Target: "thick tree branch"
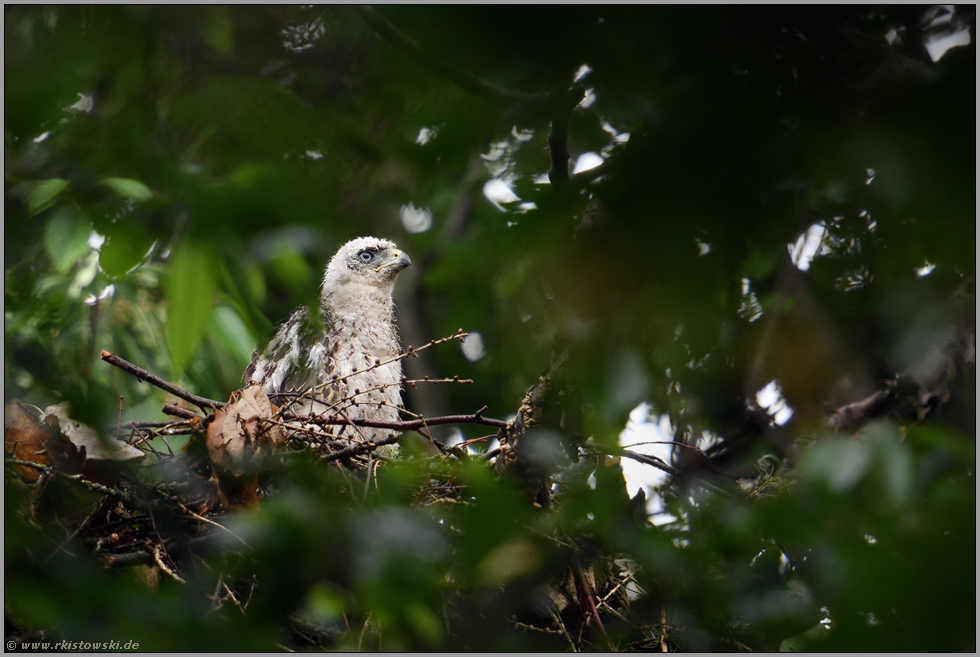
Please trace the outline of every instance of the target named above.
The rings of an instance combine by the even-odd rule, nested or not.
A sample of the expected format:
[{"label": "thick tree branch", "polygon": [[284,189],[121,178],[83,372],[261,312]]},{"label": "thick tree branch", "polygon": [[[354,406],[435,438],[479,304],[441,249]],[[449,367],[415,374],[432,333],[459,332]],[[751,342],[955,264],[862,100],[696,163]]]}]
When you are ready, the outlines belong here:
[{"label": "thick tree branch", "polygon": [[570,157],[567,144],[568,136],[568,115],[561,112],[556,112],[552,121],[551,131],[548,138],[549,149],[551,158],[551,168],[549,172],[549,180],[555,189],[563,188],[569,181],[569,161]]},{"label": "thick tree branch", "polygon": [[889,385],[862,400],[848,404],[830,412],[829,422],[838,431],[854,429],[862,425],[866,422],[887,412],[896,389],[895,385]]},{"label": "thick tree branch", "polygon": [[976,364],[975,312],[975,278],[971,276],[965,279],[953,293],[947,307],[955,319],[947,325],[948,337],[930,346],[904,371],[884,383],[884,387],[866,398],[834,409],[828,409],[829,423],[838,431],[856,429],[873,418],[892,413],[908,416],[910,409],[913,420],[923,421],[950,399],[954,380],[967,364]]}]

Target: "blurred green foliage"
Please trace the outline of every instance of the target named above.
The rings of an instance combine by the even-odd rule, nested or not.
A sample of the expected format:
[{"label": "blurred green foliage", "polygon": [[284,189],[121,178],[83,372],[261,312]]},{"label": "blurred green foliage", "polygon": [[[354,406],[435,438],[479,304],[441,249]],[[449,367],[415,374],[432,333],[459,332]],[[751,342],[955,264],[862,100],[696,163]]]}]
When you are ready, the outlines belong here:
[{"label": "blurred green foliage", "polygon": [[[746,436],[746,402],[770,380],[778,380],[795,417],[784,429],[800,447],[798,467],[758,480],[751,495],[715,495],[684,481],[662,493],[677,522],[656,526],[637,519],[618,464],[566,469],[553,510],[534,509],[517,483],[495,477],[483,461],[432,462],[415,442],[352,501],[349,479],[297,457],[280,462],[279,489],[255,515],[233,514],[225,521],[249,546],[221,533],[205,545],[173,544],[188,584],[163,579],[152,594],[127,570],[105,570],[78,537],[63,551],[22,514],[24,491],[8,478],[5,503],[5,610],[24,630],[73,640],[132,639],[151,650],[260,650],[306,646],[282,624],[298,618],[328,632],[337,649],[492,650],[566,649],[566,638],[523,630],[507,619],[548,624],[548,589],[573,562],[614,570],[628,557],[644,592],[632,602],[632,625],[608,615],[606,639],[591,626],[585,633],[595,648],[658,647],[663,613],[670,647],[694,650],[975,650],[975,368],[968,364],[946,405],[923,424],[878,422],[855,434],[828,434],[822,409],[863,398],[945,336],[939,308],[975,269],[975,45],[951,49],[936,63],[924,53],[923,7],[385,7],[383,15],[433,57],[512,91],[535,93],[569,88],[579,69],[585,101],[570,114],[567,144],[572,164],[589,152],[607,159],[609,170],[595,181],[548,184],[550,105],[475,96],[379,36],[351,7],[19,6],[5,8],[5,397],[43,406],[70,400],[73,417],[109,433],[121,421],[159,419],[165,394],[99,361],[104,348],[207,398],[228,399],[257,344],[298,304],[317,304],[321,267],[346,239],[371,234],[393,238],[416,263],[396,287],[403,343],[417,345],[462,329],[481,334],[486,354],[473,362],[452,344],[425,352],[418,373],[475,379],[475,384],[407,392],[409,410],[511,416],[526,389],[565,352],[565,376],[585,412],[581,434],[612,450],[632,408],[644,400],[695,435]],[[792,267],[786,251],[814,225],[823,226],[823,248],[805,272]],[[769,431],[754,428],[733,460],[742,466],[778,449]],[[455,482],[467,503],[418,505],[418,492],[432,481]],[[221,582],[252,593],[246,615],[232,605],[212,609]],[[401,219],[408,204],[431,211],[432,228],[419,233]],[[162,506],[149,504],[161,531],[180,522]],[[484,191],[492,180],[512,191],[492,203]],[[484,436],[486,427],[465,426],[464,438]],[[551,536],[573,536],[575,550]]]}]

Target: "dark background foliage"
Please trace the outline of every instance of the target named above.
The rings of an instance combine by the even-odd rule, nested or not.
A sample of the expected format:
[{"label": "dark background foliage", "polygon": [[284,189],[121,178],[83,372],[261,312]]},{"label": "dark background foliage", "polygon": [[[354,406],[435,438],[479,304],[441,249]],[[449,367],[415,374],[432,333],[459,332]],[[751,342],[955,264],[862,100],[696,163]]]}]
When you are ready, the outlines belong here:
[{"label": "dark background foliage", "polygon": [[[72,416],[110,434],[120,421],[160,419],[164,394],[99,360],[104,348],[204,396],[227,400],[255,347],[295,305],[316,303],[322,267],[342,242],[363,234],[391,238],[414,259],[395,289],[403,343],[417,345],[462,329],[480,334],[484,355],[448,344],[409,362],[409,375],[472,377],[474,384],[408,390],[406,407],[429,416],[488,408],[487,416],[512,416],[527,388],[565,353],[563,376],[583,419],[575,434],[614,451],[631,411],[642,402],[678,429],[675,439],[720,446],[715,465],[756,478],[755,463],[789,457],[777,476],[750,481],[752,494],[717,495],[682,479],[661,491],[674,523],[637,522],[618,463],[567,469],[555,509],[534,509],[509,479],[496,479],[482,462],[433,462],[416,435],[406,438],[405,460],[379,472],[376,490],[354,505],[339,473],[301,463],[284,464],[286,485],[255,513],[226,518],[247,543],[202,556],[186,545],[174,548],[189,583],[164,580],[152,594],[125,571],[102,570],[82,536],[44,534],[24,519],[22,487],[6,485],[5,602],[7,629],[77,640],[133,639],[152,650],[252,650],[298,643],[279,628],[296,616],[336,632],[340,648],[526,650],[568,648],[565,638],[519,629],[539,616],[550,584],[581,555],[543,536],[571,536],[588,553],[631,558],[644,593],[633,601],[629,622],[606,617],[608,637],[587,629],[593,648],[673,646],[686,649],[975,650],[975,371],[971,357],[945,389],[950,399],[922,423],[907,413],[834,435],[824,410],[865,398],[898,373],[914,369],[976,310],[948,305],[975,270],[975,45],[951,49],[934,63],[924,47],[941,29],[972,28],[972,14],[914,7],[385,7],[381,17],[417,43],[421,56],[409,54],[352,7],[19,7],[5,8],[5,396],[38,406],[71,401]],[[555,175],[549,139],[565,119],[571,164],[586,153],[603,154],[602,172]],[[229,605],[214,610],[215,585],[227,574],[258,582],[246,614]],[[418,505],[417,491],[430,480],[465,482],[470,506]],[[794,415],[785,425],[752,414],[755,392],[775,379]],[[788,249],[816,226],[825,246],[806,269],[795,266]],[[382,629],[375,645],[344,626],[369,617]],[[544,95],[569,89],[585,101],[570,112]],[[429,211],[431,228],[413,233],[408,206]],[[497,207],[483,191],[493,179],[512,191]],[[495,91],[468,87],[463,72],[493,84]],[[64,514],[86,514],[94,500],[79,499]],[[463,426],[462,438],[485,436],[487,427]]]}]

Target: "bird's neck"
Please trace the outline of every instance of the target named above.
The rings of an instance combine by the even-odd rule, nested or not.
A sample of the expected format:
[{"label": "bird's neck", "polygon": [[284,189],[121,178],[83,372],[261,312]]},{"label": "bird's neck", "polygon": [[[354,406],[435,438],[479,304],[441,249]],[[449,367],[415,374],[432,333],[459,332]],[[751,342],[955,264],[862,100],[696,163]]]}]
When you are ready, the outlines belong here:
[{"label": "bird's neck", "polygon": [[331,321],[348,325],[384,323],[390,323],[393,318],[394,305],[391,294],[391,286],[384,289],[374,286],[349,283],[333,290],[322,297],[323,306]]}]

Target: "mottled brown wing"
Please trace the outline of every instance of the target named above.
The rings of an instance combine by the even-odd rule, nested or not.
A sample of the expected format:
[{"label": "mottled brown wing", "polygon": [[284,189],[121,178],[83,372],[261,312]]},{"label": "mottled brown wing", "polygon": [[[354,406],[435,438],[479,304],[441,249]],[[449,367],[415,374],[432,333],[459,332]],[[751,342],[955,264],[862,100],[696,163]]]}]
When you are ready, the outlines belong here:
[{"label": "mottled brown wing", "polygon": [[[256,349],[243,378],[262,385],[272,402],[280,406],[295,399],[297,393],[302,392],[314,384],[330,380],[331,372],[336,370],[335,356],[338,345],[330,343],[330,327],[324,316],[320,322],[313,321],[306,307],[300,307],[293,312],[288,319],[279,325],[274,336],[264,350]],[[318,397],[329,403],[336,395],[329,385]]]}]

